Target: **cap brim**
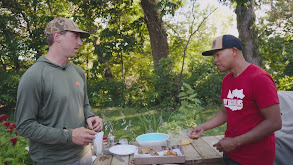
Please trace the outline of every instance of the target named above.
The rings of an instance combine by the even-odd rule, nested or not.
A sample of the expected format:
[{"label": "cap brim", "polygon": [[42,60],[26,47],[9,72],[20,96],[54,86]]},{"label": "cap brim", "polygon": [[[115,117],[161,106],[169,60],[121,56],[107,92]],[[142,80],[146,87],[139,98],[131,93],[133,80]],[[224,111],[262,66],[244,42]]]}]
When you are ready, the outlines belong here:
[{"label": "cap brim", "polygon": [[214,49],[206,51],[201,54],[204,56],[212,56],[214,53],[216,51],[224,49],[224,48],[220,49]]},{"label": "cap brim", "polygon": [[91,35],[89,33],[85,32],[86,33],[81,32],[80,35],[81,38],[87,38]]},{"label": "cap brim", "polygon": [[75,30],[70,30],[68,31],[79,32],[80,34],[80,38],[88,38],[90,35],[91,34],[87,32],[82,30],[77,29]]}]

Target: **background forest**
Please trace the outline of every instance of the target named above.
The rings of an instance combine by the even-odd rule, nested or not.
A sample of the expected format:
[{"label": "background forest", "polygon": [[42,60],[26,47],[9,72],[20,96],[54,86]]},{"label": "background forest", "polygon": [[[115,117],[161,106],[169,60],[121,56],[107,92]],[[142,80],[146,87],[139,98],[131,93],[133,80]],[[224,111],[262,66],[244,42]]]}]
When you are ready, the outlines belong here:
[{"label": "background forest", "polygon": [[[212,41],[216,36],[231,33],[239,37],[243,43],[243,50],[245,57],[249,62],[260,66],[274,77],[278,90],[293,90],[293,0],[217,0],[155,0],[13,0],[1,0],[0,7],[0,114],[9,114],[9,119],[13,121],[13,112],[15,107],[18,82],[22,74],[41,56],[45,55],[48,50],[44,30],[47,23],[57,16],[73,19],[81,28],[91,33],[90,37],[83,40],[83,45],[72,62],[81,66],[87,74],[88,92],[90,103],[96,113],[104,118],[105,131],[113,130],[118,124],[123,132],[116,131],[117,136],[123,136],[126,130],[137,135],[141,133],[152,131],[165,131],[180,128],[189,128],[206,119],[210,111],[217,108],[221,103],[220,97],[222,77],[228,73],[219,73],[213,62],[213,57],[202,57],[201,52],[210,49]],[[134,123],[139,123],[140,127],[136,128]],[[135,114],[141,114],[136,119]],[[227,15],[229,9],[232,13]],[[142,132],[134,132],[142,129]],[[128,129],[132,126],[132,130]]]},{"label": "background forest", "polygon": [[[46,24],[56,16],[60,16],[70,18],[77,22],[79,26],[92,34],[90,38],[84,40],[84,44],[76,57],[71,61],[81,66],[85,70],[88,81],[88,92],[92,106],[103,107],[124,106],[147,107],[159,106],[164,107],[178,107],[180,88],[183,82],[190,84],[195,90],[204,105],[220,103],[219,96],[222,77],[227,73],[219,73],[213,63],[213,57],[202,57],[201,52],[210,48],[213,38],[218,35],[229,33],[232,25],[236,21],[239,36],[243,43],[244,51],[247,60],[262,67],[272,75],[276,82],[279,90],[292,90],[292,50],[292,0],[286,1],[273,1],[260,0],[256,2],[245,0],[219,1],[220,5],[225,5],[235,11],[236,15],[225,16],[223,12],[213,5],[201,5],[201,1],[191,0],[101,0],[97,1],[93,0],[75,1],[60,0],[56,1],[34,0],[2,0],[0,4],[0,24],[0,56],[1,88],[0,104],[2,108],[11,109],[15,106],[17,85],[20,77],[35,61],[39,57],[46,54],[48,48],[45,37],[44,31]],[[261,9],[262,13],[259,17],[255,13]]]}]

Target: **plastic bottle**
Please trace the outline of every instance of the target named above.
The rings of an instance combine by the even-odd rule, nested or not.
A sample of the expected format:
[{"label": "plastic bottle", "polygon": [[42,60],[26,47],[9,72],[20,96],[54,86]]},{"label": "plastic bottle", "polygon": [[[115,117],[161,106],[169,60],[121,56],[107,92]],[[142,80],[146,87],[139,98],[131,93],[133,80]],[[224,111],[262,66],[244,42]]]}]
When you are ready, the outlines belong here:
[{"label": "plastic bottle", "polygon": [[107,137],[108,136],[104,136],[103,139],[103,150],[106,150],[108,148]]},{"label": "plastic bottle", "polygon": [[115,136],[111,134],[111,131],[108,135],[108,144],[109,148],[113,146],[114,146],[114,140]]}]

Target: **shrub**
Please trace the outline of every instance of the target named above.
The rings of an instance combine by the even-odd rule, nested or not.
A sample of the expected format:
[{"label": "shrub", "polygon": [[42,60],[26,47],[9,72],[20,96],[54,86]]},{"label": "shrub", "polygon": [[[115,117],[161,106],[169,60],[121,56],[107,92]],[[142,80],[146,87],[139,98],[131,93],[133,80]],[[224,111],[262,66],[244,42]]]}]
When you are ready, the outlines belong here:
[{"label": "shrub", "polygon": [[27,150],[25,150],[25,147],[28,146],[27,139],[23,137],[17,135],[16,129],[15,128],[15,124],[11,123],[12,122],[7,121],[8,116],[6,115],[1,115],[0,118],[0,133],[1,131],[0,140],[0,163],[4,163],[6,165],[13,164],[24,165],[28,164],[32,164],[29,154]]},{"label": "shrub", "polygon": [[101,81],[93,80],[88,80],[88,94],[89,100],[91,105],[96,106],[108,107],[119,106],[123,106],[124,104],[124,99],[125,85],[122,80],[108,79],[104,79],[106,80],[99,80]]},{"label": "shrub", "polygon": [[198,61],[195,61],[191,63],[189,67],[189,71],[192,75],[187,79],[183,81],[191,85],[195,90],[197,94],[197,98],[200,99],[203,105],[208,105],[212,104],[219,105],[223,102],[220,98],[222,81],[222,80],[226,73],[222,73],[218,71],[218,70],[210,58],[209,61],[202,62]]},{"label": "shrub", "polygon": [[172,71],[172,66],[173,64],[171,59],[161,59],[160,62],[160,67],[155,70],[156,71],[144,73],[144,72],[137,76],[134,81],[130,83],[126,83],[122,80],[112,78],[103,80],[93,80],[95,79],[88,80],[88,95],[91,105],[103,107],[123,106],[148,107],[158,106],[165,107],[176,106],[175,98],[177,94],[176,89],[176,75]]},{"label": "shrub", "polygon": [[183,130],[189,128],[191,128],[202,122],[201,119],[200,115],[203,109],[201,106],[201,102],[198,98],[197,100],[197,95],[194,89],[192,89],[190,85],[186,83],[183,83],[183,85],[181,88],[181,92],[179,95],[181,103],[179,110],[174,111],[174,113],[170,115],[169,119],[168,121],[163,123],[162,130],[164,132],[178,130]]},{"label": "shrub", "polygon": [[284,77],[280,79],[279,78],[278,90],[283,91],[281,90],[288,91],[292,91],[293,89],[293,76],[286,76]]},{"label": "shrub", "polygon": [[19,80],[20,80],[21,74],[14,72],[2,72],[0,75],[0,83],[1,81],[0,88],[1,93],[0,98],[0,105],[7,107],[5,108],[10,108],[15,106],[16,102],[17,88]]}]

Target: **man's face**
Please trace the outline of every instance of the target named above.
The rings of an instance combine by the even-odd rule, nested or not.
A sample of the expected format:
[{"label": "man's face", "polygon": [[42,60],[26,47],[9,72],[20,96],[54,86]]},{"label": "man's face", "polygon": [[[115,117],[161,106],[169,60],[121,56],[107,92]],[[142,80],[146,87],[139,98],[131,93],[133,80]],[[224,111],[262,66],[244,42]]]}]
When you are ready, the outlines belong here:
[{"label": "man's face", "polygon": [[61,41],[60,44],[61,47],[64,52],[65,57],[67,58],[71,58],[75,57],[77,53],[80,46],[82,46],[82,41],[80,37],[80,34],[76,32],[69,31],[65,34],[60,36],[61,37],[60,40]]},{"label": "man's face", "polygon": [[216,65],[220,72],[225,72],[231,69],[232,67],[232,66],[234,59],[233,52],[234,54],[232,47],[231,49],[229,48],[230,49],[225,49],[214,52],[213,57],[214,55],[214,61]]}]

